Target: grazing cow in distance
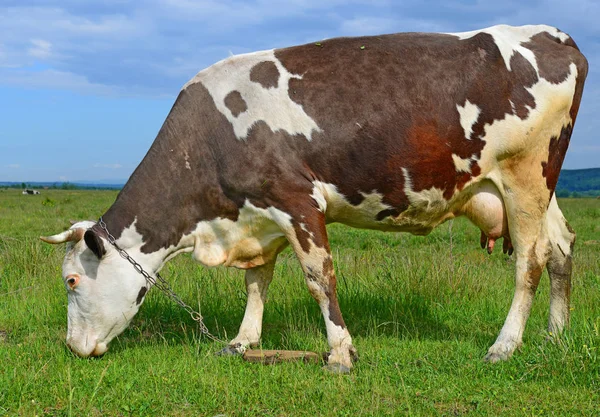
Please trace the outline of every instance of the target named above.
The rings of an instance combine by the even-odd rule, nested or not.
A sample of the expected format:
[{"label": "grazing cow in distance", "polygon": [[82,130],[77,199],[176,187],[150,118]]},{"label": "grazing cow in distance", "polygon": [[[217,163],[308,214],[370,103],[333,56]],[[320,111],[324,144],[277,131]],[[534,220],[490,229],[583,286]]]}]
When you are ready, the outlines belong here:
[{"label": "grazing cow in distance", "polygon": [[[568,322],[572,252],[575,235],[557,205],[554,191],[578,111],[588,64],[570,36],[552,27],[541,25],[520,27],[496,26],[471,32],[451,34],[404,33],[369,37],[332,39],[317,43],[230,57],[198,73],[183,88],[150,149],[103,218],[109,232],[146,271],[153,274],[178,253],[189,252],[197,262],[209,266],[223,265],[246,269],[247,307],[239,332],[223,353],[240,353],[260,340],[264,302],[278,254],[290,244],[301,263],[309,291],[318,303],[324,317],[329,345],[328,370],[349,372],[356,353],[337,301],[334,268],[325,224],[337,221],[355,227],[426,235],[439,224],[460,215],[468,216],[490,240],[508,236],[516,254],[516,291],[506,322],[485,358],[493,362],[509,358],[520,343],[543,267],[547,267],[551,282],[549,330],[559,333]],[[60,234],[43,239],[52,243],[69,242],[62,272],[69,299],[67,344],[82,357],[104,354],[110,341],[124,330],[144,299],[148,284],[106,239],[106,231],[93,222],[80,222]]]},{"label": "grazing cow in distance", "polygon": [[23,196],[24,195],[39,195],[40,193],[39,191],[31,189],[26,189],[22,191]]}]

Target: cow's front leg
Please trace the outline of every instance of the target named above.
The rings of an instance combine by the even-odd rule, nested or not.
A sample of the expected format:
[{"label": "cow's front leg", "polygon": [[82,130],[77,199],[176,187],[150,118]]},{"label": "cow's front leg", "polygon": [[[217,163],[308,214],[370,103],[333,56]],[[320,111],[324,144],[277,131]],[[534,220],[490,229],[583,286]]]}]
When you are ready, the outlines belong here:
[{"label": "cow's front leg", "polygon": [[336,291],[336,279],[331,256],[328,250],[313,246],[303,259],[303,266],[307,286],[312,296],[319,304],[325,323],[330,350],[326,369],[335,373],[348,373],[352,367],[352,362],[357,358],[356,351],[352,344],[352,340],[344,321],[338,303]]},{"label": "cow's front leg", "polygon": [[344,321],[339,306],[336,291],[336,279],[325,226],[324,214],[312,206],[304,211],[297,221],[293,218],[291,226],[286,232],[288,239],[301,263],[305,276],[306,283],[313,298],[318,302],[324,318],[330,350],[326,369],[335,373],[347,373],[351,370],[353,361],[357,358],[356,351],[352,344],[352,340]]},{"label": "cow's front leg", "polygon": [[273,274],[276,258],[269,262],[269,263],[247,270],[245,274],[245,281],[247,293],[247,303],[245,313],[237,336],[229,342],[228,346],[218,352],[218,355],[232,355],[243,354],[247,348],[258,344],[260,340],[262,328],[262,321],[265,301],[268,287],[273,278]]}]

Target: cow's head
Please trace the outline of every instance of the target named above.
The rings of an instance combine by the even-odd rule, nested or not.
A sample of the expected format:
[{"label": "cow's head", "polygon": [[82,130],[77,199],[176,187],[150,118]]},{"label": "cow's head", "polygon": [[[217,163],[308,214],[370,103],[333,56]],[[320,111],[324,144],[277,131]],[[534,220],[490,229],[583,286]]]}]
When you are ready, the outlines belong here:
[{"label": "cow's head", "polygon": [[75,223],[69,230],[53,236],[41,237],[43,241],[54,244],[66,243],[66,252],[62,269],[62,275],[68,295],[68,326],[66,342],[73,352],[82,357],[101,355],[107,351],[109,342],[123,331],[137,312],[147,288],[144,277],[137,272],[128,261],[124,259],[111,244],[90,228],[95,224],[89,221]]}]

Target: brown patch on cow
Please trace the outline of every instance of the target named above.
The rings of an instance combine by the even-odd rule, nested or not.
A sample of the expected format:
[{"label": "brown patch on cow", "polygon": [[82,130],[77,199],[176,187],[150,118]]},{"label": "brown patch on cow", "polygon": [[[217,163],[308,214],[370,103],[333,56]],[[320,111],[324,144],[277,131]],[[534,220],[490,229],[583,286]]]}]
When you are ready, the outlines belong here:
[{"label": "brown patch on cow", "polygon": [[246,111],[248,108],[246,103],[239,91],[232,91],[225,97],[224,102],[225,106],[229,109],[234,117],[236,117],[240,114]]},{"label": "brown patch on cow", "polygon": [[529,42],[523,44],[524,47],[531,50],[535,54],[540,76],[550,82],[555,84],[562,83],[569,75],[570,72],[569,65],[574,62],[574,55],[579,55],[578,50],[572,47],[563,48],[563,53],[559,54],[548,55],[547,51],[556,49],[556,44],[562,44],[561,40],[545,32],[543,32],[533,36]]},{"label": "brown patch on cow", "polygon": [[136,304],[139,305],[140,305],[148,289],[146,286],[142,286],[137,296],[136,300]]},{"label": "brown patch on cow", "polygon": [[328,282],[328,290],[326,291],[329,302],[328,311],[329,309],[329,319],[336,325],[345,329],[346,326],[342,316],[337,298],[336,285],[337,282],[334,270],[333,263],[331,256],[327,256],[323,261],[323,276]]},{"label": "brown patch on cow", "polygon": [[337,326],[342,328],[346,328],[346,326],[343,318],[341,312],[337,298],[337,297],[334,293],[333,297],[329,296],[329,319]]},{"label": "brown patch on cow", "polygon": [[567,126],[562,128],[559,136],[550,138],[548,153],[548,160],[542,162],[542,174],[546,181],[547,188],[550,190],[550,199],[551,199],[557,184],[564,158],[566,154],[572,132],[572,125],[570,124]]},{"label": "brown patch on cow", "polygon": [[376,220],[381,221],[386,218],[392,216],[390,217],[395,217],[399,215],[402,211],[396,208],[392,208],[394,209],[386,209],[381,211],[377,213],[376,218]]},{"label": "brown patch on cow", "polygon": [[257,83],[261,84],[262,87],[266,89],[271,88],[276,88],[278,85],[278,81],[280,77],[280,74],[278,69],[274,62],[270,61],[264,61],[257,64],[251,69],[250,74],[250,80]]},{"label": "brown patch on cow", "polygon": [[536,71],[528,60],[519,53],[514,53],[510,60],[511,70],[516,73],[519,74],[520,82],[513,86],[511,93],[510,100],[514,106],[513,114],[522,119],[526,119],[529,115],[529,108],[534,109],[537,107],[533,96],[527,89],[534,85],[539,80]]},{"label": "brown patch on cow", "polygon": [[327,256],[323,261],[323,264],[322,268],[324,277],[325,276],[334,276],[334,272],[333,263],[331,256]]}]

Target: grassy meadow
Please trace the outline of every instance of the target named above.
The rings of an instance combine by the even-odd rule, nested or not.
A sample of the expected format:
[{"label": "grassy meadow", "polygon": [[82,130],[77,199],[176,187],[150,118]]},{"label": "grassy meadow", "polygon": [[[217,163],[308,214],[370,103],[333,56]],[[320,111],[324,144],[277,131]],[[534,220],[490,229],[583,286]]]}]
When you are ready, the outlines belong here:
[{"label": "grassy meadow", "polygon": [[[19,190],[0,190],[0,416],[24,415],[29,416],[221,416],[493,415],[600,415],[600,199],[567,199],[558,201],[578,236],[575,250],[572,301],[572,327],[558,340],[548,340],[549,281],[544,273],[525,334],[523,347],[507,363],[487,364],[481,360],[501,328],[512,299],[514,284],[514,260],[502,254],[500,243],[491,257],[479,247],[479,230],[462,218],[442,225],[427,237],[356,230],[335,224],[329,227],[337,276],[341,308],[361,358],[350,376],[329,375],[318,365],[293,363],[265,366],[213,355],[223,346],[202,337],[189,316],[160,293],[152,291],[128,330],[112,342],[109,352],[99,359],[79,359],[65,347],[67,297],[59,275],[65,248],[42,243],[37,236],[56,233],[69,227],[69,219],[97,219],[113,202],[117,191],[47,190],[39,196],[22,196]],[[319,308],[306,289],[299,265],[289,249],[281,253],[265,309],[262,345],[265,349],[327,351],[325,330]],[[194,263],[188,255],[181,255],[164,268],[163,275],[187,302],[200,308],[211,331],[222,339],[235,336],[246,306],[242,271],[222,268],[208,269]]]}]

